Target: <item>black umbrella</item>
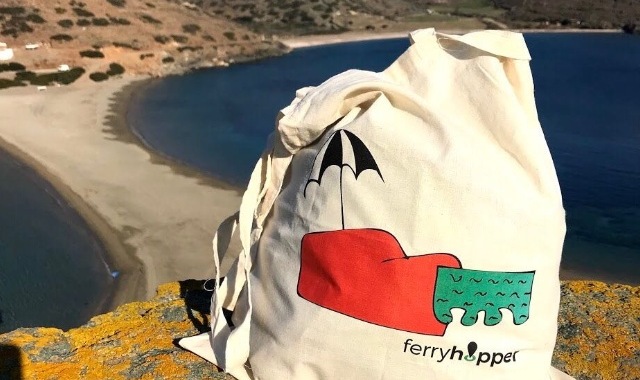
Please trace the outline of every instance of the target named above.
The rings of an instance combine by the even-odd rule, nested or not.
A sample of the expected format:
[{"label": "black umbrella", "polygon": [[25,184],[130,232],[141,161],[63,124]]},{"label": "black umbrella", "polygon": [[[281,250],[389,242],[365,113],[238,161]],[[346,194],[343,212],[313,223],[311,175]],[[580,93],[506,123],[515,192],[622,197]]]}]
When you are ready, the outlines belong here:
[{"label": "black umbrella", "polygon": [[[342,181],[343,167],[350,168],[357,181],[360,174],[364,171],[369,169],[377,172],[381,179],[384,180],[376,162],[368,148],[365,145],[356,135],[349,131],[342,129],[335,131],[325,143],[327,146],[324,152],[317,178],[310,178],[313,174],[313,170],[305,186],[304,193],[306,198],[306,189],[310,183],[316,183],[320,186],[323,175],[327,168],[334,165],[340,167],[340,185],[342,229],[345,228]],[[343,139],[346,139],[351,147],[354,159],[353,166],[349,163],[345,162],[345,158],[343,152]],[[314,160],[314,169],[322,150],[320,148],[320,151]]]}]

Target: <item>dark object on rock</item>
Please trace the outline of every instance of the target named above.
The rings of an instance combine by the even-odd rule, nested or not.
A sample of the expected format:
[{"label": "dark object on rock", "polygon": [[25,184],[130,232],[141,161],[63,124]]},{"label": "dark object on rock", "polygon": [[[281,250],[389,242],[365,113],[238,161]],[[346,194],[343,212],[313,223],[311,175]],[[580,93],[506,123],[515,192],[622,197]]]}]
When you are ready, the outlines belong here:
[{"label": "dark object on rock", "polygon": [[163,63],[168,64],[166,63],[171,63],[175,62],[175,59],[173,57],[169,56],[168,57],[164,57],[162,60]]}]

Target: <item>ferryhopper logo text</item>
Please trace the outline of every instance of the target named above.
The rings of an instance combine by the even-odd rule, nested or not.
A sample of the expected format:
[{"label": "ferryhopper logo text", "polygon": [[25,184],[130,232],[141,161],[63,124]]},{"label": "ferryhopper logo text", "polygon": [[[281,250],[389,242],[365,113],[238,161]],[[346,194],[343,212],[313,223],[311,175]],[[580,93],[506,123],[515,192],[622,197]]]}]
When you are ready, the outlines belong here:
[{"label": "ferryhopper logo text", "polygon": [[486,352],[478,349],[477,343],[472,341],[468,343],[466,351],[462,350],[455,345],[452,347],[442,347],[423,345],[416,343],[411,339],[405,339],[403,351],[404,353],[427,358],[441,363],[446,360],[466,361],[475,364],[476,366],[487,365],[491,367],[512,362],[516,362],[518,351],[509,352],[505,353],[501,352]]}]

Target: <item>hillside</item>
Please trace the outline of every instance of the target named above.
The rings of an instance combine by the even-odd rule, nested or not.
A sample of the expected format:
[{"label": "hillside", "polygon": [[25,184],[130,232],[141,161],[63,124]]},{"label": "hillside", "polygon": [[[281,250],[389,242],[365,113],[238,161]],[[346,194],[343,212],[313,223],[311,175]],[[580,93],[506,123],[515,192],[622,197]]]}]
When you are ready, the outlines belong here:
[{"label": "hillside", "polygon": [[[0,41],[14,50],[13,66],[0,65],[0,88],[28,83],[39,85],[72,82],[86,72],[95,80],[103,80],[123,72],[158,76],[185,71],[191,68],[225,65],[233,61],[283,53],[285,49],[277,40],[286,37],[313,34],[339,33],[349,31],[372,33],[407,31],[428,26],[437,28],[462,30],[492,28],[610,28],[640,31],[640,4],[633,0],[381,0],[195,0],[191,2],[171,0],[4,0],[0,6]],[[68,74],[54,74],[59,64],[77,68]],[[27,70],[16,77],[15,70]]]},{"label": "hillside", "polygon": [[624,25],[640,22],[640,2],[633,0],[564,0],[560,1],[548,0],[494,0],[496,6],[505,10],[504,19],[513,25],[524,27],[536,27],[555,26],[596,29],[603,28],[610,28],[621,29]]},{"label": "hillside", "polygon": [[[15,51],[14,62],[19,62],[31,71],[54,70],[58,65],[66,64],[72,67],[82,67],[88,72],[107,71],[110,64],[114,62],[124,66],[128,72],[155,75],[178,72],[190,67],[222,65],[230,60],[276,53],[281,50],[278,44],[236,23],[206,14],[200,9],[187,3],[179,4],[168,1],[136,0],[28,0],[4,0],[0,8],[0,40]],[[26,50],[27,44],[33,44],[33,50]]]}]

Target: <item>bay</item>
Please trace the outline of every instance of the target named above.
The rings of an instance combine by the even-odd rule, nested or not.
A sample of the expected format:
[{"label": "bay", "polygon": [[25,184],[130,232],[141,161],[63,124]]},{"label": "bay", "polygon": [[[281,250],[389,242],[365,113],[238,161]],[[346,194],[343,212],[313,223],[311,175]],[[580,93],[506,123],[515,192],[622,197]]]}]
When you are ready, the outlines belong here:
[{"label": "bay", "polygon": [[[525,36],[533,59],[531,63],[534,78],[539,115],[556,167],[567,212],[568,230],[562,268],[586,274],[589,278],[640,284],[640,193],[640,38],[623,34],[573,33],[533,33]],[[245,184],[272,128],[278,111],[289,103],[298,88],[321,83],[332,75],[351,68],[381,71],[408,47],[407,39],[349,43],[299,49],[285,56],[232,66],[228,68],[197,71],[187,75],[164,78],[153,82],[138,96],[129,109],[128,120],[134,132],[153,149],[235,185]]]},{"label": "bay", "polygon": [[55,327],[65,329],[78,326],[87,321],[102,305],[112,282],[103,259],[105,252],[101,243],[74,209],[64,201],[52,186],[31,169],[4,152],[0,151],[0,334],[21,327]]}]

